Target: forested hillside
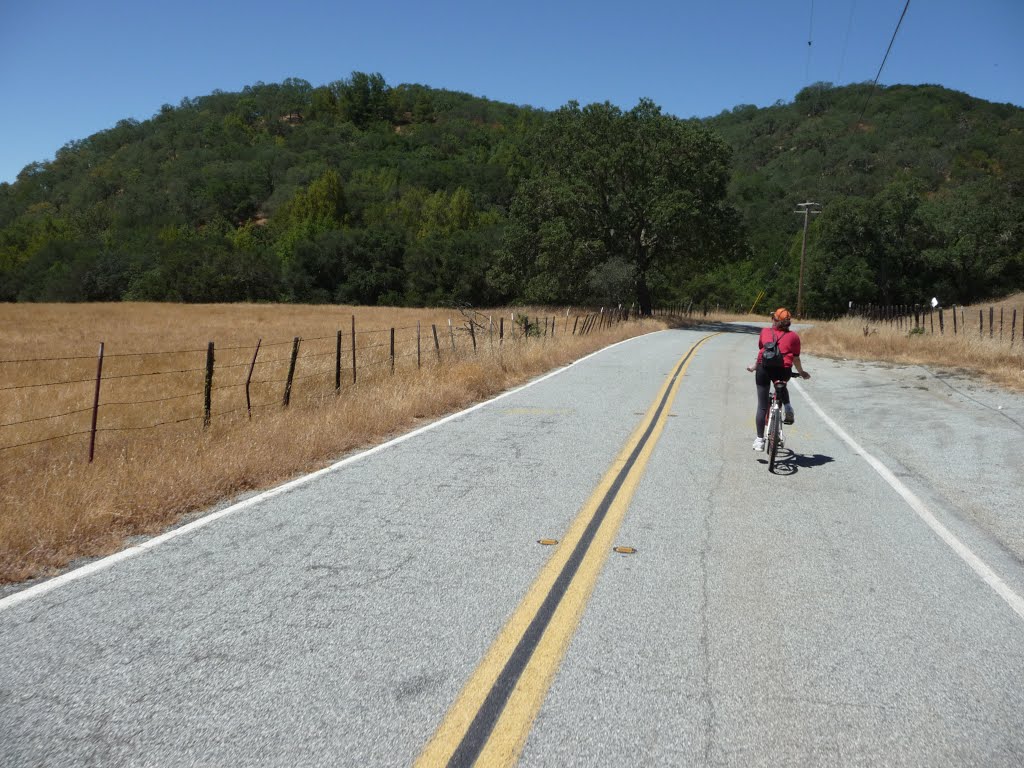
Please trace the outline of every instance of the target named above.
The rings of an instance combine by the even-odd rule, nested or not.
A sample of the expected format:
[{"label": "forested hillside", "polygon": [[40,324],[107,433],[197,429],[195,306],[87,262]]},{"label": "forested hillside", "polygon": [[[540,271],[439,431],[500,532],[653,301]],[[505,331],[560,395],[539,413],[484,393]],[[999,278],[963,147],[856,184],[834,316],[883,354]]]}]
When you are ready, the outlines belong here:
[{"label": "forested hillside", "polygon": [[122,121],[114,128],[61,148],[53,162],[28,166],[13,185],[0,187],[0,298],[10,300],[336,301],[397,304],[458,300],[484,302],[495,298],[485,279],[519,175],[518,147],[540,115],[534,111],[411,84],[390,89],[380,77],[356,73],[348,80],[317,88],[298,80],[252,86],[239,93],[217,93],[165,107],[147,122]]},{"label": "forested hillside", "polygon": [[0,300],[49,301],[116,300],[349,302],[375,304],[491,304],[508,301],[657,303],[681,299],[742,304],[767,287],[767,303],[791,303],[795,297],[801,223],[794,204],[809,199],[823,204],[810,235],[804,305],[814,312],[835,312],[849,302],[911,302],[939,294],[946,302],[967,301],[1024,286],[1024,111],[932,86],[880,88],[868,102],[869,87],[816,85],[771,108],[741,106],[708,120],[677,120],[646,100],[627,112],[606,104],[545,112],[417,85],[389,86],[379,75],[357,74],[319,88],[298,79],[184,100],[141,123],[131,120],[60,149],[52,162],[29,165],[14,184],[0,184]]},{"label": "forested hillside", "polygon": [[[794,214],[796,203],[810,200],[823,205],[809,233],[804,303],[813,311],[832,313],[852,302],[914,303],[937,295],[947,304],[1006,294],[1024,285],[1024,111],[1016,106],[994,104],[936,86],[893,86],[872,92],[869,84],[839,88],[820,83],[799,92],[793,102],[764,109],[742,105],[707,121],[735,150],[730,200],[742,214],[755,267],[715,271],[707,287],[725,298],[739,297],[752,277],[769,288],[769,299],[792,304],[798,272],[802,217]],[[768,279],[775,262],[780,265],[774,279]]]}]

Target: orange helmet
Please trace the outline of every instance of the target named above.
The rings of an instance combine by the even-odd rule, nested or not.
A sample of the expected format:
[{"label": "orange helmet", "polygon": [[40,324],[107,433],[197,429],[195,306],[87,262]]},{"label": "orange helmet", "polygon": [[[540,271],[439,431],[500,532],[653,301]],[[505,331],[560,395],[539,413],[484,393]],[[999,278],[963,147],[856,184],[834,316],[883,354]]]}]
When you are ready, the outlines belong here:
[{"label": "orange helmet", "polygon": [[791,319],[791,314],[788,309],[781,307],[773,312],[772,319],[777,323],[788,323]]}]

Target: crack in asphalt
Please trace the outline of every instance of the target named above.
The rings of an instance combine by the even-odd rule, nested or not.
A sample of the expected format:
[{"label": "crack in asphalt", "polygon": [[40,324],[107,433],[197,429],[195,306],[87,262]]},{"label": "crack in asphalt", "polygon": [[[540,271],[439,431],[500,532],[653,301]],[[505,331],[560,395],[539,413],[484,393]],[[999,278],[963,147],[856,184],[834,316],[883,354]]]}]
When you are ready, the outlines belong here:
[{"label": "crack in asphalt", "polygon": [[928,369],[920,365],[920,368],[933,378],[940,382],[953,391],[965,398],[1007,419],[1023,431],[1024,431],[1024,424],[1018,421],[1011,416],[1004,410],[1000,408],[995,408],[983,402],[952,385],[943,377],[928,370]]}]

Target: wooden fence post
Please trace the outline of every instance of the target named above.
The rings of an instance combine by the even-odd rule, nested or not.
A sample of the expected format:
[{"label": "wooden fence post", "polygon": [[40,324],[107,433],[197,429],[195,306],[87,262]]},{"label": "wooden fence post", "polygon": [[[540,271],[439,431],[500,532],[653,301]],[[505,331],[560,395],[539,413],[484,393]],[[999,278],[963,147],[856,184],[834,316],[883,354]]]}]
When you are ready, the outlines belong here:
[{"label": "wooden fence post", "polygon": [[944,312],[942,307],[939,307],[939,319],[940,335],[944,335]]},{"label": "wooden fence post", "polygon": [[355,318],[353,314],[351,317],[351,335],[352,357],[352,380],[353,386],[356,382],[357,376],[356,345],[356,339]]},{"label": "wooden fence post", "polygon": [[1000,336],[999,338],[1001,342],[1003,338],[1004,316],[1004,309],[1002,306],[1000,309]]},{"label": "wooden fence post", "polygon": [[418,319],[417,324],[417,368],[419,369],[421,366],[421,333],[420,322]]},{"label": "wooden fence post", "polygon": [[474,354],[478,353],[477,352],[477,345],[475,335],[474,325],[474,321],[470,317],[469,323],[469,327],[472,343]]},{"label": "wooden fence post", "polygon": [[957,313],[957,308],[955,304],[954,304],[952,309],[954,336],[956,336],[958,332]]},{"label": "wooden fence post", "polygon": [[572,335],[575,336],[576,334],[579,317],[577,314],[575,317],[574,324],[572,332]]},{"label": "wooden fence post", "polygon": [[391,374],[394,375],[395,365],[395,329],[392,327],[390,330],[390,366]]},{"label": "wooden fence post", "polygon": [[435,323],[431,325],[432,329],[433,337],[435,344],[435,349],[437,356],[439,363],[441,358],[440,353],[440,349],[438,336]]},{"label": "wooden fence post", "polygon": [[245,386],[248,417],[251,419],[251,406],[250,387],[255,365],[261,342],[261,337],[257,343],[249,369]]},{"label": "wooden fence post", "polygon": [[339,392],[341,385],[341,363],[342,341],[342,332],[339,328],[337,332],[336,345],[336,356],[335,379],[335,390]]},{"label": "wooden fence post", "polygon": [[293,346],[290,361],[288,374],[283,399],[283,406],[288,407],[290,403],[290,398],[294,375],[300,343],[300,339],[297,335],[293,340]]},{"label": "wooden fence post", "polygon": [[451,318],[448,318],[448,324],[450,337],[450,341],[452,349],[453,354],[457,352],[453,329]]},{"label": "wooden fence post", "polygon": [[929,308],[928,312],[929,316],[930,326],[930,331],[933,336],[934,332],[934,308]]},{"label": "wooden fence post", "polygon": [[1016,328],[1017,310],[1018,309],[1014,308],[1012,316],[1011,329],[1011,336],[1010,345],[1012,349],[1014,341]]},{"label": "wooden fence post", "polygon": [[100,342],[99,346],[97,362],[97,369],[92,412],[91,419],[90,440],[89,445],[89,463],[92,463],[94,458],[95,444],[97,428],[98,412],[104,351],[104,342]]},{"label": "wooden fence post", "polygon": [[503,345],[503,341],[504,321],[503,314],[499,319],[499,349]]},{"label": "wooden fence post", "polygon": [[214,341],[208,342],[205,377],[204,394],[204,414],[203,423],[204,429],[210,425],[211,419],[211,410],[212,386],[214,367]]},{"label": "wooden fence post", "polygon": [[979,338],[983,338],[983,310],[979,309]]},{"label": "wooden fence post", "polygon": [[990,339],[993,338],[994,327],[994,307],[990,306],[989,313],[989,319]]}]

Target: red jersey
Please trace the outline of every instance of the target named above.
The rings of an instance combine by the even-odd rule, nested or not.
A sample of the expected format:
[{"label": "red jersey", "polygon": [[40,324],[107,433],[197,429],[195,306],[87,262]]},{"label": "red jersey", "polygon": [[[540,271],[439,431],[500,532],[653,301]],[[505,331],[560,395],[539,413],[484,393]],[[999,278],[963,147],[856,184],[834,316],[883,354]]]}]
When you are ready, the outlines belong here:
[{"label": "red jersey", "polygon": [[792,331],[781,331],[771,328],[764,328],[760,333],[756,365],[760,365],[762,361],[762,350],[766,342],[772,342],[774,332],[780,351],[783,355],[783,365],[788,368],[792,367],[794,357],[800,356],[801,344],[798,334]]}]

